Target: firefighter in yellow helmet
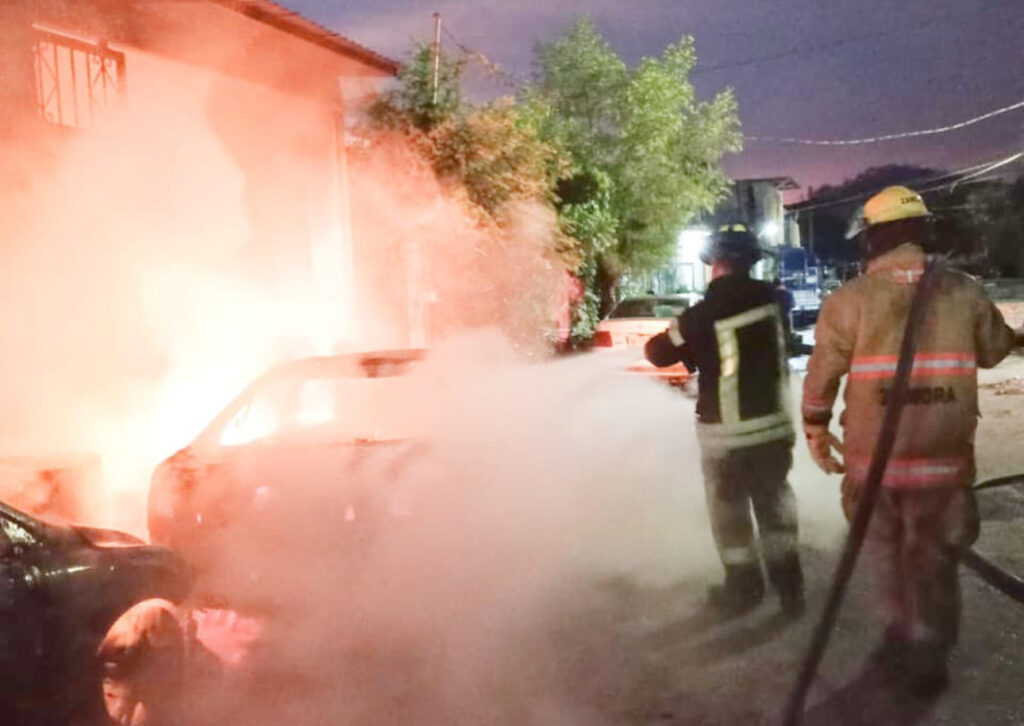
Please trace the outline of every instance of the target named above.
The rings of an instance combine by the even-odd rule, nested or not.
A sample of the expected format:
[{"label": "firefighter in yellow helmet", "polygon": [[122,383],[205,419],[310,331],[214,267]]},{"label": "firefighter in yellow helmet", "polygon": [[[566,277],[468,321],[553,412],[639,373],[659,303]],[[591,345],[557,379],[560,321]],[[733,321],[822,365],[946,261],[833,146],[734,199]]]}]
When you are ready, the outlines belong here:
[{"label": "firefighter in yellow helmet", "polygon": [[[973,278],[940,267],[919,338],[907,400],[865,542],[865,555],[874,573],[885,624],[884,640],[871,661],[894,671],[916,695],[938,693],[947,685],[946,659],[957,638],[959,619],[958,554],[977,537],[978,521],[971,489],[975,473],[973,441],[977,415],[977,367],[994,367],[1021,341]],[[815,330],[815,345],[804,384],[802,407],[803,426],[812,457],[826,473],[843,473],[842,496],[844,511],[851,518],[866,477],[897,366],[898,355],[916,284],[923,273],[932,232],[929,212],[920,195],[904,186],[886,188],[864,204],[859,244],[867,271],[825,299]],[[827,429],[843,375],[847,378],[841,424],[844,436],[844,462],[833,457]]]}]

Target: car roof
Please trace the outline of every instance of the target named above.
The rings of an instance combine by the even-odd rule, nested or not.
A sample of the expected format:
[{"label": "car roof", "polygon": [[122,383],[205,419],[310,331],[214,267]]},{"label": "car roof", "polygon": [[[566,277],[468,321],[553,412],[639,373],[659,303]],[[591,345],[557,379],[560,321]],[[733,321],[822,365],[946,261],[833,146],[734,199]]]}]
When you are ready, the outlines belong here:
[{"label": "car roof", "polygon": [[377,378],[377,367],[388,364],[405,364],[423,360],[427,354],[427,349],[391,349],[295,359],[275,366],[257,377],[217,414],[214,418],[197,436],[193,444],[209,440],[211,433],[220,429],[254,392],[275,379],[333,378],[350,375],[354,364],[363,370],[369,378]]},{"label": "car roof", "polygon": [[354,364],[361,368],[368,369],[385,363],[406,363],[422,360],[426,355],[426,349],[395,349],[302,358],[280,364],[267,371],[262,377],[286,376],[291,377],[319,376],[336,372],[341,373],[351,370]]}]

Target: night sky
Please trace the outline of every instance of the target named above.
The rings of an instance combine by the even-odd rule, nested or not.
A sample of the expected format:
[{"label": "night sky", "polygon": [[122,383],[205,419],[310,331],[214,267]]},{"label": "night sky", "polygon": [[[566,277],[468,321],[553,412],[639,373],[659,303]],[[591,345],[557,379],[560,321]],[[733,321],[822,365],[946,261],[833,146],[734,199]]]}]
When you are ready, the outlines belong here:
[{"label": "night sky", "polygon": [[[696,38],[699,62],[692,81],[704,98],[729,85],[736,91],[744,133],[757,136],[844,139],[944,126],[1024,99],[1024,0],[631,0],[579,0],[572,2],[545,0],[444,0],[432,4],[414,0],[283,0],[284,4],[346,36],[390,56],[403,59],[412,39],[430,40],[433,10],[441,11],[446,28],[462,43],[521,76],[530,75],[533,46],[554,39],[578,13],[591,14],[599,30],[629,63],[654,54],[686,33]],[[743,153],[726,158],[726,170],[734,177],[791,176],[803,187],[837,182],[869,166],[897,162],[953,169],[1003,157],[1024,146],[1024,108],[962,130],[931,137],[848,148],[795,147],[747,141]]]}]

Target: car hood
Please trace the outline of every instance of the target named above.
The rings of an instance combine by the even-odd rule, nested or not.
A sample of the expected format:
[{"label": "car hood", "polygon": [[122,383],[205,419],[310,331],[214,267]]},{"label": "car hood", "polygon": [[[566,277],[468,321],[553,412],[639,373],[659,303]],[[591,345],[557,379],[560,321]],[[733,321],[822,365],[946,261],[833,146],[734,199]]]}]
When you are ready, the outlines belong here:
[{"label": "car hood", "polygon": [[124,547],[138,547],[147,545],[145,541],[131,534],[111,529],[75,525],[71,528],[82,536],[90,545],[103,548]]}]

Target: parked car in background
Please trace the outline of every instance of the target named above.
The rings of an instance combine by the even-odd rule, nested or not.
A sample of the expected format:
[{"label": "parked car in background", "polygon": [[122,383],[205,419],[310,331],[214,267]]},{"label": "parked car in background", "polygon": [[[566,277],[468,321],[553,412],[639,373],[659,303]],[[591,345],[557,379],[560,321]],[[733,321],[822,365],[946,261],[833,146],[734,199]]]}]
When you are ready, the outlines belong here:
[{"label": "parked car in background", "polygon": [[47,523],[0,502],[0,724],[101,723],[104,708],[98,647],[115,621],[132,607],[155,598],[179,602],[189,591],[190,576],[185,563],[165,548],[151,546],[127,534],[111,530]]},{"label": "parked car in background", "polygon": [[616,305],[607,317],[597,325],[593,344],[596,349],[614,350],[633,349],[638,350],[638,356],[629,363],[628,370],[659,378],[672,385],[681,386],[690,379],[691,374],[682,363],[660,369],[647,362],[642,353],[643,347],[651,337],[666,330],[672,320],[700,300],[702,296],[696,293],[683,293],[672,295],[651,295],[625,298]]},{"label": "parked car in background", "polygon": [[[422,350],[401,350],[300,359],[275,367],[255,380],[212,421],[193,442],[161,463],[152,476],[148,504],[148,523],[151,540],[174,549],[196,568],[200,580],[215,558],[221,563],[244,547],[273,546],[268,538],[288,535],[272,527],[275,514],[287,509],[287,521],[313,522],[350,530],[364,538],[381,516],[402,515],[402,501],[388,486],[398,468],[418,451],[417,406],[413,403],[415,382],[408,375],[425,356]],[[262,543],[250,528],[257,525],[263,510],[268,530]],[[252,592],[259,594],[256,570],[264,553],[257,557],[241,558],[254,568]],[[236,594],[219,593],[237,604]]]}]

